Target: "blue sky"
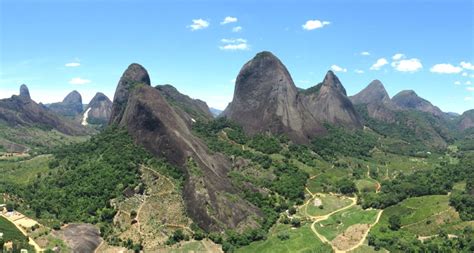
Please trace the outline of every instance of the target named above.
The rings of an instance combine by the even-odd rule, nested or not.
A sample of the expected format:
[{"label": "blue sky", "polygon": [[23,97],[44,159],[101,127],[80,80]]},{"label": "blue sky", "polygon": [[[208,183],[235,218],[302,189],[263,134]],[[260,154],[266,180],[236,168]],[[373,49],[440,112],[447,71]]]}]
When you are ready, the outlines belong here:
[{"label": "blue sky", "polygon": [[420,1],[252,1],[158,1],[131,0],[127,1],[98,0],[94,1],[78,0],[61,1],[0,0],[0,97],[8,97],[18,93],[19,84],[26,83],[34,100],[45,103],[60,101],[69,92],[75,89],[83,95],[85,103],[99,90],[112,98],[119,78],[128,65],[133,62],[140,63],[149,71],[153,84],[171,84],[187,95],[207,101],[210,106],[223,109],[232,98],[235,79],[242,65],[260,51],[269,50],[279,57],[288,68],[297,86],[307,88],[320,82],[329,68],[335,70],[350,95],[355,94],[375,78],[381,80],[391,96],[404,89],[412,89],[445,111],[461,112],[474,108],[474,8],[472,0]]}]

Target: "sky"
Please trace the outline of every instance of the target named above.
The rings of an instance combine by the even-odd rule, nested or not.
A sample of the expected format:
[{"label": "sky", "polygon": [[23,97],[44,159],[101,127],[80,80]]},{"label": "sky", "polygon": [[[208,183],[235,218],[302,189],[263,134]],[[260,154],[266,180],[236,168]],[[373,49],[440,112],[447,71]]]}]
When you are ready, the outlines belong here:
[{"label": "sky", "polygon": [[150,74],[152,85],[171,84],[184,94],[206,101],[211,107],[222,109],[232,100],[235,79],[243,65],[260,51],[271,51],[285,64],[298,87],[308,88],[320,82],[328,70],[333,69],[350,95],[355,94],[375,79],[381,79],[391,97],[401,90],[411,89],[444,111],[461,113],[474,107],[474,0],[442,0],[421,1],[417,0],[355,1],[302,1],[262,0],[258,1],[202,0],[187,1],[103,0],[0,0],[0,99],[18,93],[20,84],[27,84],[33,99],[38,102],[48,103],[60,101],[72,90],[80,91],[86,104],[98,91],[103,92],[112,99],[119,79],[128,65],[135,62],[144,66]]}]

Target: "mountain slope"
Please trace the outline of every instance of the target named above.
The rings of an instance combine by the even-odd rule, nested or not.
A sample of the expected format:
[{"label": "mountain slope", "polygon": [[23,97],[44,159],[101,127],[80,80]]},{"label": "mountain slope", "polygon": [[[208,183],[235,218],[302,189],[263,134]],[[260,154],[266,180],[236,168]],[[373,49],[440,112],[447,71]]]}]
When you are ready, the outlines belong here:
[{"label": "mountain slope", "polygon": [[460,115],[458,126],[459,130],[463,131],[474,127],[474,109],[464,112],[461,116]]},{"label": "mountain slope", "polygon": [[411,109],[425,112],[430,113],[438,117],[443,117],[444,113],[437,107],[433,105],[428,101],[420,97],[412,90],[404,90],[395,95],[392,100],[395,104],[401,108],[406,109]]},{"label": "mountain slope", "polygon": [[297,94],[297,89],[287,69],[278,58],[269,52],[261,52],[243,66],[237,77],[233,100],[221,115],[230,119],[236,122],[242,126],[246,132],[252,135],[257,133],[268,132],[275,134],[287,134],[289,138],[298,143],[304,143],[313,137],[325,131],[321,124],[317,121],[298,99]]},{"label": "mountain slope", "polygon": [[160,91],[160,92],[165,98],[169,104],[177,106],[187,113],[195,119],[203,119],[208,120],[214,118],[208,106],[204,101],[197,99],[193,99],[188,96],[181,93],[174,87],[171,85],[159,85],[154,87]]},{"label": "mountain slope", "polygon": [[[220,231],[227,228],[242,228],[256,223],[255,218],[259,216],[260,211],[236,195],[237,190],[233,188],[227,176],[231,164],[223,155],[211,153],[203,142],[192,134],[190,129],[192,122],[189,117],[182,117],[184,112],[177,112],[181,109],[170,106],[158,89],[151,87],[147,71],[141,66],[137,64],[132,64],[127,69],[119,82],[114,99],[113,110],[110,121],[126,128],[135,141],[156,156],[164,158],[172,164],[182,169],[186,177],[183,193],[186,207],[189,215],[201,227],[208,231]],[[231,211],[231,216],[227,215]]]}]

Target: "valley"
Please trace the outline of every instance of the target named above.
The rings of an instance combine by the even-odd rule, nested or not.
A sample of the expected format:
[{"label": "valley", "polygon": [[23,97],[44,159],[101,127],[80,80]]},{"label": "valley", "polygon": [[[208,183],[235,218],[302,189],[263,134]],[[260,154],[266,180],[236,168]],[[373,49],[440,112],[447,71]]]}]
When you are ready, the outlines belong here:
[{"label": "valley", "polygon": [[26,85],[21,86],[20,96],[0,100],[0,126],[3,131],[0,135],[0,189],[3,211],[0,230],[6,252],[16,252],[18,246],[33,252],[337,252],[421,252],[454,250],[467,253],[474,248],[473,177],[474,147],[468,112],[453,119],[413,91],[403,91],[391,99],[380,81],[375,80],[358,94],[349,97],[342,83],[333,71],[328,71],[320,83],[306,90],[298,89],[285,66],[274,54],[265,51],[258,54],[243,66],[236,80],[234,100],[220,116],[214,117],[206,103],[183,94],[171,85],[152,85],[148,71],[137,63],[130,64],[119,80],[113,101],[98,92],[88,105],[83,105],[80,93],[72,91],[63,101],[44,106],[32,100]]}]

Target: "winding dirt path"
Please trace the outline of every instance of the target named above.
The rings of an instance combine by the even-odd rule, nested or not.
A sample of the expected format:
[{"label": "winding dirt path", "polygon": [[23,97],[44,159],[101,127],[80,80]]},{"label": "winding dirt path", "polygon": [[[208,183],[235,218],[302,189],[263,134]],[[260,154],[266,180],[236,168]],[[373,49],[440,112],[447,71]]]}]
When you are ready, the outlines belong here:
[{"label": "winding dirt path", "polygon": [[[310,218],[313,222],[311,225],[311,229],[316,236],[324,243],[326,243],[330,245],[335,253],[343,253],[351,251],[359,247],[363,244],[367,237],[369,233],[371,228],[378,223],[382,214],[383,210],[380,210],[377,215],[375,222],[369,225],[369,227],[359,242],[355,245],[348,249],[342,250],[339,249],[335,246],[324,236],[318,233],[315,227],[318,222],[326,220],[331,216],[339,212],[343,211],[352,207],[357,204],[357,197],[347,197],[348,200],[349,198],[352,202],[348,205],[334,211],[325,215],[315,216],[309,215],[307,212],[307,208],[305,208],[305,215]],[[306,189],[312,197],[304,204],[300,208],[308,207],[307,206],[314,198],[318,194],[311,193],[307,187]],[[321,193],[317,193],[323,195],[325,195]]]}]

